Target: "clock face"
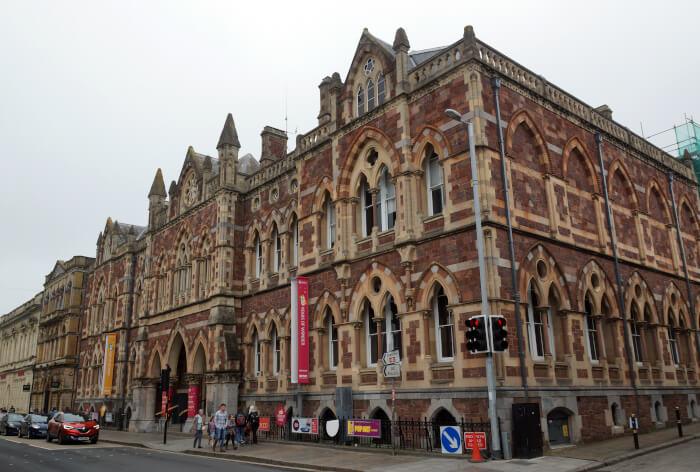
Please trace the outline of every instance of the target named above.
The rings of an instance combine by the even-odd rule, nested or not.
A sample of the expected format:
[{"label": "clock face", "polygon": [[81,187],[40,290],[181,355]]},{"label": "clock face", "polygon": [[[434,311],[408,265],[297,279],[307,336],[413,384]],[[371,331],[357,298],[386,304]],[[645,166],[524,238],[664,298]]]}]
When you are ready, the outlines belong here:
[{"label": "clock face", "polygon": [[198,196],[198,189],[196,180],[193,174],[187,180],[185,186],[184,194],[184,198],[185,204],[189,206],[193,205],[196,201]]}]

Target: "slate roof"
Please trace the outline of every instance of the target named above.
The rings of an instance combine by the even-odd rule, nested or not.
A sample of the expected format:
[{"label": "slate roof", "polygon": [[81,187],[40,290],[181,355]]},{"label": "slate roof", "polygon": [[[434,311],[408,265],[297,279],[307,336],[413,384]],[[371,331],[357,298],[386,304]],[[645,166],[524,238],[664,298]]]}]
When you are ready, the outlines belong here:
[{"label": "slate roof", "polygon": [[252,154],[248,153],[238,159],[238,165],[237,167],[238,173],[246,175],[251,175],[258,171],[260,167],[258,161],[254,158]]}]

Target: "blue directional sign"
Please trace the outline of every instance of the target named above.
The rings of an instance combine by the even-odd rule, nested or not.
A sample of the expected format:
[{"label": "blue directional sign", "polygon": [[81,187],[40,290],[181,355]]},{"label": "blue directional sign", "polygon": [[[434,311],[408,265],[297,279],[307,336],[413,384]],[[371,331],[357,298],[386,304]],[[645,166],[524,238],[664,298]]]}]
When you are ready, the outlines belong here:
[{"label": "blue directional sign", "polygon": [[460,426],[440,426],[440,433],[442,449],[442,453],[447,454],[462,454],[462,443],[461,439],[462,435]]}]

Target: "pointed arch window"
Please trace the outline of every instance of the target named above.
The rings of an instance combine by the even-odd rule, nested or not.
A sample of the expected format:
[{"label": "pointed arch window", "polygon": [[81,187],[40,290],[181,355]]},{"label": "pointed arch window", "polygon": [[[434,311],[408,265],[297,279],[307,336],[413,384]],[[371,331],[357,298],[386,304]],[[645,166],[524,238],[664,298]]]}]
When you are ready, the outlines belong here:
[{"label": "pointed arch window", "polygon": [[377,323],[374,318],[375,317],[374,312],[368,300],[366,299],[364,309],[364,321],[366,328],[366,332],[367,364],[369,367],[376,366],[379,352],[379,338],[384,330],[384,321]]},{"label": "pointed arch window", "polygon": [[380,177],[379,184],[379,200],[377,204],[379,208],[377,209],[380,216],[379,227],[379,231],[386,231],[394,228],[396,217],[396,202],[395,187],[391,175],[386,167],[383,167]]},{"label": "pointed arch window", "polygon": [[336,236],[336,221],[335,208],[331,200],[330,195],[327,194],[325,203],[325,207],[326,229],[325,227],[326,235],[326,243],[325,248],[330,249],[334,247],[335,240]]},{"label": "pointed arch window", "polygon": [[673,314],[669,309],[668,318],[668,331],[669,345],[674,366],[678,366],[680,359],[678,345],[678,340],[676,334],[675,323]]},{"label": "pointed arch window", "polygon": [[358,89],[357,96],[357,115],[359,116],[363,114],[364,112],[364,89],[361,84]]},{"label": "pointed arch window", "polygon": [[452,313],[448,308],[448,300],[442,287],[438,285],[435,291],[432,304],[433,313],[433,317],[435,321],[435,326],[437,349],[438,361],[445,362],[454,360],[454,323]]},{"label": "pointed arch window", "polygon": [[259,278],[261,274],[262,260],[262,248],[260,240],[259,235],[256,230],[254,241],[255,260],[254,263],[254,273],[256,278]]},{"label": "pointed arch window", "polygon": [[373,80],[370,78],[367,83],[367,99],[368,111],[374,110],[373,109],[375,105],[375,88]]},{"label": "pointed arch window", "polygon": [[385,99],[385,82],[384,77],[382,73],[379,73],[377,79],[377,97],[378,105],[380,106],[384,103]]},{"label": "pointed arch window", "polygon": [[598,341],[598,331],[597,323],[593,316],[593,304],[588,292],[585,297],[584,307],[587,339],[589,356],[592,361],[599,361],[600,357]]},{"label": "pointed arch window", "polygon": [[384,309],[384,325],[388,327],[386,334],[386,341],[383,345],[382,354],[392,350],[398,350],[402,354],[402,338],[401,321],[397,314],[397,308],[392,295],[388,295]]},{"label": "pointed arch window", "polygon": [[432,145],[428,144],[426,147],[426,162],[425,167],[427,191],[428,216],[438,215],[442,213],[444,204],[443,177],[442,168],[437,154],[436,154]]},{"label": "pointed arch window", "polygon": [[260,374],[260,367],[261,353],[260,351],[261,347],[258,334],[257,328],[254,328],[252,344],[253,344],[253,368],[254,374],[257,378]]},{"label": "pointed arch window", "polygon": [[632,340],[634,354],[636,362],[641,363],[644,359],[642,344],[641,330],[638,324],[639,322],[639,315],[636,307],[633,303],[631,311],[630,329]]},{"label": "pointed arch window", "polygon": [[372,227],[374,226],[374,211],[373,196],[369,184],[363,175],[360,188],[361,195],[362,215],[362,236],[366,237],[370,235],[372,231]]},{"label": "pointed arch window", "polygon": [[209,285],[209,278],[211,267],[210,257],[211,256],[207,255],[199,261],[199,288],[200,298],[204,298],[207,294],[208,289]]},{"label": "pointed arch window", "polygon": [[338,343],[338,335],[337,326],[335,325],[333,315],[329,308],[327,310],[327,324],[329,345],[328,346],[329,362],[329,366],[331,370],[336,370],[339,358]]},{"label": "pointed arch window", "polygon": [[527,321],[529,340],[531,355],[533,359],[543,359],[545,352],[545,340],[544,319],[547,315],[541,310],[538,307],[540,303],[539,298],[531,283],[528,289],[527,306]]},{"label": "pointed arch window", "polygon": [[273,261],[272,273],[278,273],[279,269],[281,257],[281,245],[279,233],[276,224],[273,229],[272,238],[274,246]]},{"label": "pointed arch window", "polygon": [[293,218],[291,225],[290,250],[290,267],[296,267],[298,264],[298,220],[295,215]]},{"label": "pointed arch window", "polygon": [[273,371],[273,375],[277,376],[279,374],[280,364],[280,340],[277,331],[276,325],[273,324],[271,335],[272,339],[273,357],[272,355],[273,365],[272,367]]}]

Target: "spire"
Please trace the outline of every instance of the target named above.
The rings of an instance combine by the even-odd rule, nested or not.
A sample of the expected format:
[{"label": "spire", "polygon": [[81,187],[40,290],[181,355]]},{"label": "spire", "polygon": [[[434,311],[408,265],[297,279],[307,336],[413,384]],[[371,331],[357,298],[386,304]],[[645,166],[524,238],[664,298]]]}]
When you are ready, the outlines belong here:
[{"label": "spire", "polygon": [[165,190],[163,177],[162,172],[160,168],[158,168],[150,191],[147,197],[156,196],[160,196],[164,198],[167,196]]},{"label": "spire", "polygon": [[237,134],[234,121],[231,112],[227,116],[226,120],[217,145],[217,149],[219,149],[225,145],[230,145],[239,148],[241,147]]},{"label": "spire", "polygon": [[398,51],[401,47],[405,47],[407,52],[410,48],[410,44],[405,31],[402,27],[397,29],[392,47],[394,51]]}]

